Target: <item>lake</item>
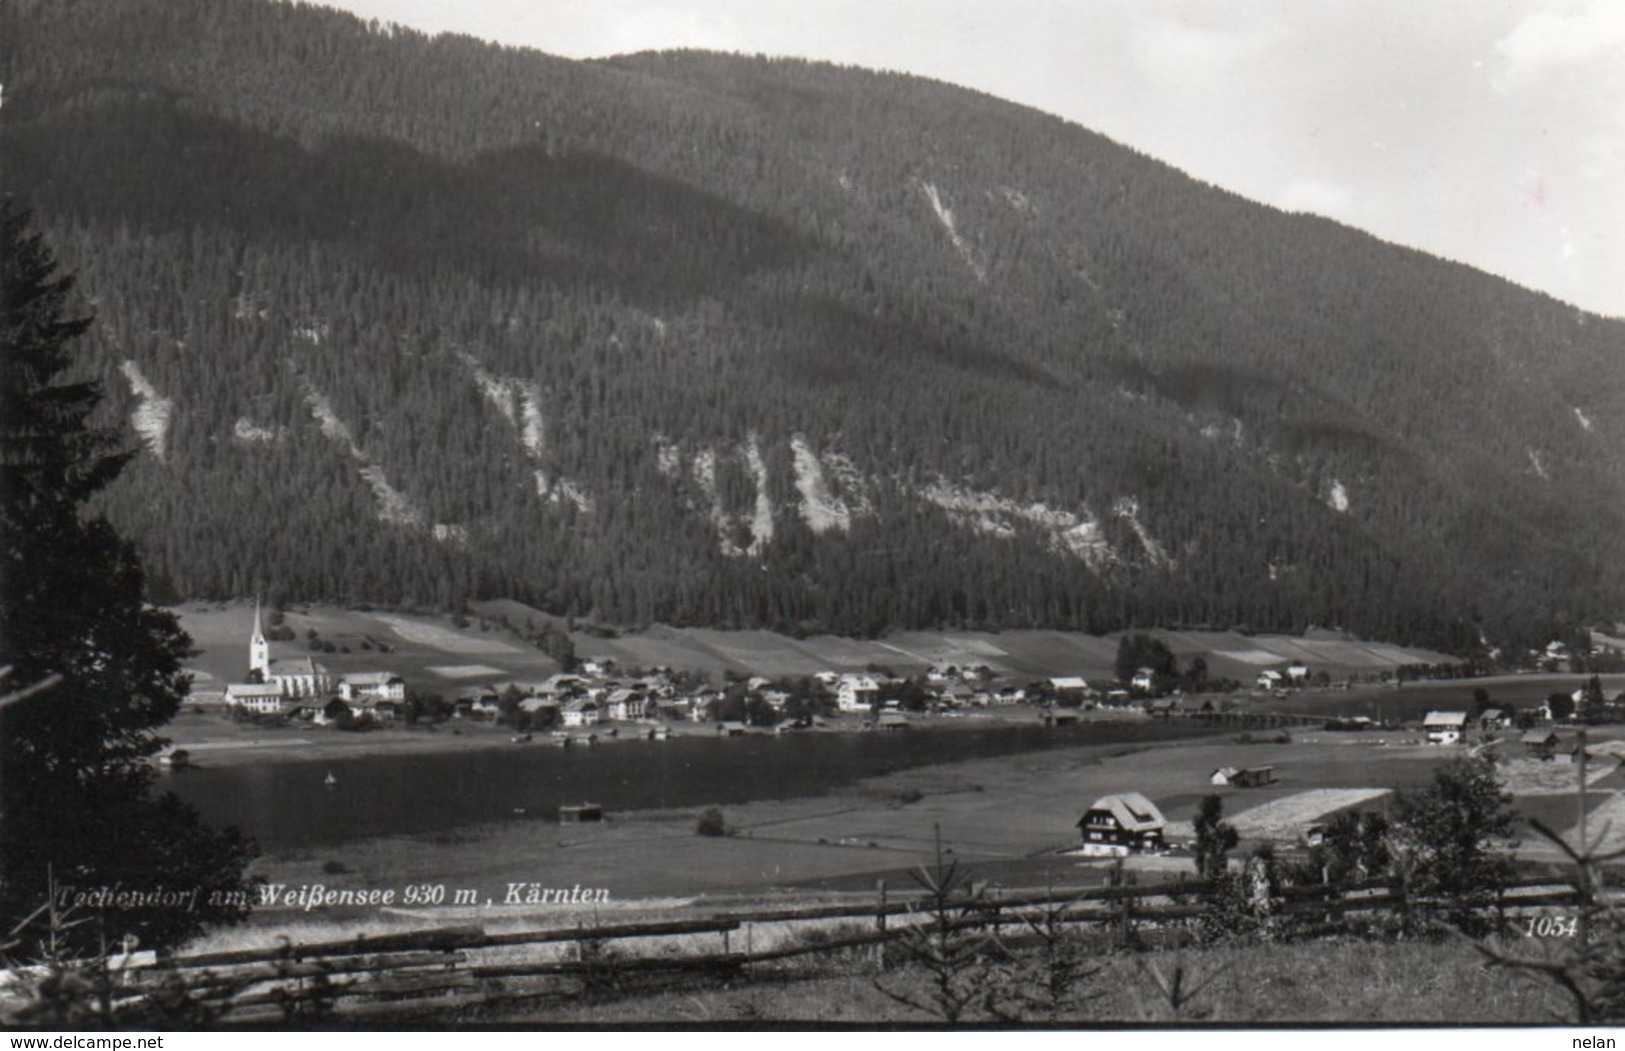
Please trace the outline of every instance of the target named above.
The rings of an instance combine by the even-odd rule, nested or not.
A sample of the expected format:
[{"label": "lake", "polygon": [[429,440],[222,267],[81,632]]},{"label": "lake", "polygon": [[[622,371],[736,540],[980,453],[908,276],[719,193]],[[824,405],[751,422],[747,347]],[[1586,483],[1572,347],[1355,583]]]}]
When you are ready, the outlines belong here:
[{"label": "lake", "polygon": [[559,805],[592,801],[609,812],[727,804],[822,795],[869,777],[917,766],[1064,747],[1168,740],[1214,733],[1216,728],[1192,722],[1099,722],[1053,730],[1034,725],[886,733],[819,733],[725,739],[675,738],[665,741],[632,740],[564,750],[541,741],[507,748],[190,769],[165,777],[160,784],[195,806],[210,824],[242,826],[268,853],[380,836],[425,834],[499,821],[555,820]]}]

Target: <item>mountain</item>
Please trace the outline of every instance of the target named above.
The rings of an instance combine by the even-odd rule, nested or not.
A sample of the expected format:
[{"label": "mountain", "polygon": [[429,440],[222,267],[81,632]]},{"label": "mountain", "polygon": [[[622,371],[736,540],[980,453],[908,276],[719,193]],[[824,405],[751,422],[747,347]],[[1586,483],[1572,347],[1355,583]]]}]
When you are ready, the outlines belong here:
[{"label": "mountain", "polygon": [[1522,645],[1625,607],[1625,325],[1328,221],[1251,204],[1060,119],[935,81],[810,63],[685,51],[584,62],[371,23],[318,7],[258,0],[10,0],[0,8],[0,185],[30,206],[98,319],[84,352],[145,451],[107,498],[105,512],[139,544],[162,595],[441,605],[504,595],[578,618],[871,635],[890,628],[1116,628],[1151,625],[1293,631],[1314,624],[1464,653],[1484,640]]}]

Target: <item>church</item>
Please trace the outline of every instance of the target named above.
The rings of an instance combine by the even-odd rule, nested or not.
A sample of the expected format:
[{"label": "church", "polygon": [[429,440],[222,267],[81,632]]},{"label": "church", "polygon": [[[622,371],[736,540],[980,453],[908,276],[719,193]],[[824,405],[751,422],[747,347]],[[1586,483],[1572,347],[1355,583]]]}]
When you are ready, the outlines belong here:
[{"label": "church", "polygon": [[334,689],[333,679],[325,667],[311,658],[271,659],[268,641],[263,630],[260,607],[256,601],[255,617],[249,648],[249,663],[250,677],[258,682],[228,685],[226,692],[227,701],[256,711],[268,713],[280,711],[286,702],[313,699],[326,699]]}]

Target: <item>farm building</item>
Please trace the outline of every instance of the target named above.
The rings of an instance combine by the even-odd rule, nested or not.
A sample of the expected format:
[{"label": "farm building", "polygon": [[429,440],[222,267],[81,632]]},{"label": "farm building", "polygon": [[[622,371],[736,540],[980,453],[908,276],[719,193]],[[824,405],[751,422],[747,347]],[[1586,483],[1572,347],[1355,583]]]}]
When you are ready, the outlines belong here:
[{"label": "farm building", "polygon": [[601,822],[604,818],[602,805],[594,803],[585,803],[574,805],[560,805],[559,810],[559,818],[561,823],[578,823]]},{"label": "farm building", "polygon": [[1554,731],[1549,729],[1538,729],[1528,731],[1521,736],[1520,743],[1524,746],[1526,755],[1532,758],[1548,759],[1552,757],[1560,739],[1558,734]]},{"label": "farm building", "polygon": [[1449,745],[1461,743],[1465,735],[1468,718],[1468,713],[1461,711],[1430,711],[1422,723],[1429,743]]},{"label": "farm building", "polygon": [[1050,726],[1077,725],[1081,718],[1080,713],[1075,709],[1055,708],[1046,711],[1041,718],[1045,725]]},{"label": "farm building", "polygon": [[1162,846],[1166,820],[1156,805],[1140,793],[1132,792],[1102,797],[1087,810],[1076,825],[1081,831],[1083,850],[1085,854],[1119,855],[1134,851],[1156,850]]},{"label": "farm building", "polygon": [[1559,740],[1552,752],[1552,758],[1559,764],[1574,764],[1579,762],[1582,752],[1588,762],[1599,758],[1599,754],[1583,747],[1578,738]]},{"label": "farm building", "polygon": [[878,729],[892,731],[910,729],[910,724],[908,718],[902,714],[894,712],[886,712],[879,716],[876,724]]},{"label": "farm building", "polygon": [[1085,679],[1075,676],[1049,678],[1049,684],[1052,691],[1057,697],[1072,696],[1082,698],[1088,691],[1088,685]]},{"label": "farm building", "polygon": [[1240,787],[1256,787],[1274,783],[1276,779],[1273,766],[1251,768],[1224,767],[1214,771],[1209,780],[1214,785]]},{"label": "farm building", "polygon": [[1150,715],[1165,718],[1170,716],[1174,713],[1175,705],[1175,700],[1171,698],[1162,698],[1152,702],[1147,709]]},{"label": "farm building", "polygon": [[1281,672],[1271,669],[1267,669],[1259,673],[1256,682],[1256,686],[1261,689],[1273,689],[1281,684],[1284,678]]},{"label": "farm building", "polygon": [[1479,728],[1484,731],[1509,728],[1513,725],[1513,713],[1508,709],[1492,707],[1483,710],[1478,716]]},{"label": "farm building", "polygon": [[746,724],[738,721],[725,721],[717,724],[717,731],[719,735],[730,737],[741,737],[747,734]]}]

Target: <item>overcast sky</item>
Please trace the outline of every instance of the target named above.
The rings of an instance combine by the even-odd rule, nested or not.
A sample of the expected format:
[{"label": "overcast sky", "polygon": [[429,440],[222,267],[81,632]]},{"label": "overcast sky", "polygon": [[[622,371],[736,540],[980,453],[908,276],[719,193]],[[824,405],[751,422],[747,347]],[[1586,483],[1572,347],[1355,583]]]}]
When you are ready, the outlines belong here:
[{"label": "overcast sky", "polygon": [[1392,240],[1477,266],[1599,313],[1625,315],[1625,0],[919,0],[321,0],[366,16],[434,32],[450,30],[575,58],[683,47],[797,56],[914,73],[957,83],[1057,114],[1255,200],[1330,217]]}]

